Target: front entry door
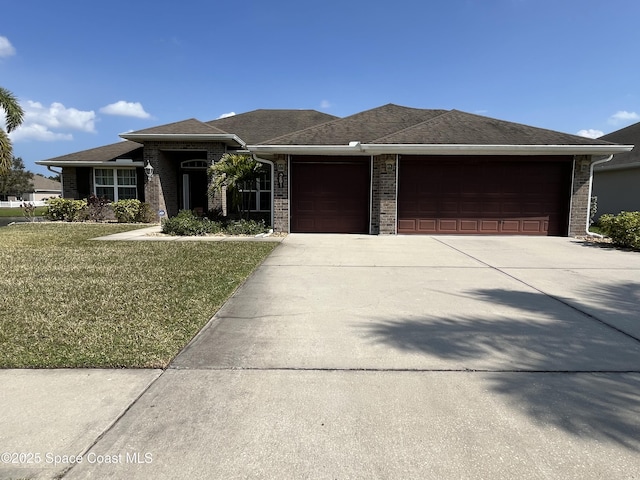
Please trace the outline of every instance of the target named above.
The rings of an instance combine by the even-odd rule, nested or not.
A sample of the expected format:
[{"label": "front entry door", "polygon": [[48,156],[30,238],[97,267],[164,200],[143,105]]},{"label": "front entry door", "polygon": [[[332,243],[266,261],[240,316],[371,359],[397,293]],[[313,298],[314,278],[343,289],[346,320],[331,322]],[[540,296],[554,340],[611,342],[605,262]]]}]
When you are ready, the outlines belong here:
[{"label": "front entry door", "polygon": [[206,170],[183,170],[182,179],[182,204],[181,209],[186,210],[195,210],[202,213],[207,212],[208,208],[208,197],[207,192],[208,182]]}]

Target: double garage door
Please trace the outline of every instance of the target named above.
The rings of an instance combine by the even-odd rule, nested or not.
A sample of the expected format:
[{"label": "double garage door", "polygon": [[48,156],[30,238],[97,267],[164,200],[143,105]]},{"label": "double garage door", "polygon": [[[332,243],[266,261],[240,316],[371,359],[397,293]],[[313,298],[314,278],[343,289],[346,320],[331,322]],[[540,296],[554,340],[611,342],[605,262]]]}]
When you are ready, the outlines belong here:
[{"label": "double garage door", "polygon": [[572,163],[571,158],[545,157],[503,157],[483,158],[461,157],[456,158],[444,157],[405,157],[400,159],[398,176],[398,233],[449,234],[511,234],[534,235],[567,235]]},{"label": "double garage door", "polygon": [[[397,229],[399,234],[510,234],[533,235],[567,235],[572,162],[570,157],[425,157],[405,156],[399,158],[398,169]],[[369,159],[361,158],[293,157],[291,164],[291,232],[343,233],[369,233],[371,171]]]}]

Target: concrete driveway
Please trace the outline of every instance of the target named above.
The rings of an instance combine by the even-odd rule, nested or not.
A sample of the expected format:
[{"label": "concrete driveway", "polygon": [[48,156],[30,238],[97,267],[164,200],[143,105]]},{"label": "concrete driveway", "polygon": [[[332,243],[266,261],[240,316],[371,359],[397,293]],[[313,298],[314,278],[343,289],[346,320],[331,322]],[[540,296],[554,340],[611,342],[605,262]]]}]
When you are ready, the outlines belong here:
[{"label": "concrete driveway", "polygon": [[445,479],[506,478],[621,479],[640,478],[640,254],[590,246],[567,238],[350,236],[334,235],[289,235],[173,363],[92,447],[93,458],[121,455],[119,463],[85,462],[70,469],[64,478],[289,478],[334,479],[360,478]]}]

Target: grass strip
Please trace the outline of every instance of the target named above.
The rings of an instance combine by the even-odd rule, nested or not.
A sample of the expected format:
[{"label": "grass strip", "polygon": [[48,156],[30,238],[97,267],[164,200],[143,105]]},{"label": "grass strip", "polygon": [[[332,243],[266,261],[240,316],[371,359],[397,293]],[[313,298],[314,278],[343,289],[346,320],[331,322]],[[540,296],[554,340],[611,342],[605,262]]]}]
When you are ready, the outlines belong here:
[{"label": "grass strip", "polygon": [[[19,217],[24,218],[23,209],[19,207],[12,208],[6,207],[0,207],[0,217]],[[43,216],[47,208],[48,207],[36,207],[34,214],[34,216]]]},{"label": "grass strip", "polygon": [[132,226],[95,224],[57,224],[23,224],[0,228],[0,368],[52,368],[75,367],[116,368],[165,368],[173,358],[206,323],[233,292],[275,247],[275,242],[105,242],[89,240],[99,236],[131,230]]}]

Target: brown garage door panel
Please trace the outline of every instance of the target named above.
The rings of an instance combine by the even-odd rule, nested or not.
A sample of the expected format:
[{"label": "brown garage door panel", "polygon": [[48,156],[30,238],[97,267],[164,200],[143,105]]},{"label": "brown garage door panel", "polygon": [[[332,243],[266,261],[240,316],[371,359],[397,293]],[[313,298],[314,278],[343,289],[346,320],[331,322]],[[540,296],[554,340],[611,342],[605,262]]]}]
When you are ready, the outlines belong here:
[{"label": "brown garage door panel", "polygon": [[291,231],[307,233],[369,233],[369,199],[370,177],[370,161],[361,157],[357,158],[345,157],[293,157],[291,164],[291,182],[292,186],[291,209]]},{"label": "brown garage door panel", "polygon": [[478,160],[467,157],[404,157],[400,159],[399,169],[398,218],[398,233],[502,234],[549,235],[566,235],[572,164],[570,157],[495,157]]}]

